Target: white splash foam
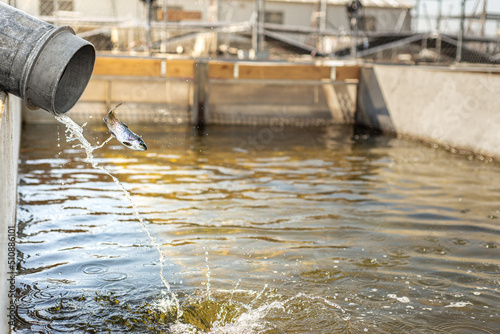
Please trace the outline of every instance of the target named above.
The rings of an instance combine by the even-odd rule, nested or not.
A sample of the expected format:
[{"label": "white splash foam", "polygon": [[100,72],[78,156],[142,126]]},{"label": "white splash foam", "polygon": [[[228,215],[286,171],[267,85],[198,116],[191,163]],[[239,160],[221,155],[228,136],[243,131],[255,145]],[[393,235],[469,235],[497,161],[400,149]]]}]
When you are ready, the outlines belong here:
[{"label": "white splash foam", "polygon": [[470,302],[466,301],[462,301],[458,302],[452,302],[451,304],[444,306],[448,308],[451,307],[462,308],[467,306],[468,305],[474,305]]}]

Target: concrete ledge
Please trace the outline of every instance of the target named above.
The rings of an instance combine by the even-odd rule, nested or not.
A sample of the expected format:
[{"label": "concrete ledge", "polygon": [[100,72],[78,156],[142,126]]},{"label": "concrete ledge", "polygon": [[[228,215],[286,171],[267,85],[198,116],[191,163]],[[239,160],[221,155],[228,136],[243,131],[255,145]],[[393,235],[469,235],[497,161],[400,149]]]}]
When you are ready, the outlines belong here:
[{"label": "concrete ledge", "polygon": [[376,65],[361,69],[356,120],[359,125],[375,128],[387,133],[393,133],[476,153],[482,155],[500,158],[500,118],[498,94],[500,90],[500,77],[498,73],[481,68],[476,71],[471,70],[434,68],[407,66]]},{"label": "concrete ledge", "polygon": [[9,240],[15,230],[16,221],[17,177],[17,172],[20,142],[21,124],[21,102],[19,98],[12,96],[0,91],[0,232],[0,281],[2,282],[0,290],[0,326],[0,332],[5,333],[11,332],[8,323],[8,312],[10,300],[9,295],[9,281],[11,269],[8,265],[8,260],[12,260],[12,252],[9,256],[9,247],[12,247],[12,240]]}]

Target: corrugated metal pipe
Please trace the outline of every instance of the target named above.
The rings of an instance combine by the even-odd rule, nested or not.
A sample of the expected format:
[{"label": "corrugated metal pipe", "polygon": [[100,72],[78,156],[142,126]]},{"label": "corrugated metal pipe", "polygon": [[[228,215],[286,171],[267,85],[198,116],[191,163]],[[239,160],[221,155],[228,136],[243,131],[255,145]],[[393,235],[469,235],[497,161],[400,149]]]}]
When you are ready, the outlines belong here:
[{"label": "corrugated metal pipe", "polygon": [[0,2],[0,89],[22,98],[31,109],[42,108],[56,115],[65,113],[73,107],[82,94],[91,76],[95,60],[95,50],[92,44],[76,36],[72,28],[66,26],[58,27],[39,20],[23,12]]}]

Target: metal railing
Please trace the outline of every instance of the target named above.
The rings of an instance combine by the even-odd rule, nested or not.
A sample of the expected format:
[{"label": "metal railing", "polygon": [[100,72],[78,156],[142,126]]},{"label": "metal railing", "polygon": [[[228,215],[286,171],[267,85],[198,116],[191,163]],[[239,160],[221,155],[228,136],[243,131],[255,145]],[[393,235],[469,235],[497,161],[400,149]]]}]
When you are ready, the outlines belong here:
[{"label": "metal railing", "polygon": [[14,4],[19,8],[57,25],[70,24],[80,36],[92,42],[99,52],[117,54],[154,54],[233,59],[250,59],[261,58],[274,60],[301,59],[362,59],[368,61],[406,63],[430,63],[447,64],[461,62],[496,64],[500,61],[500,1],[482,0],[407,0],[383,1],[361,0],[361,7],[355,13],[350,8],[356,0],[281,1],[277,0],[141,0],[118,1],[113,0],[0,0]]}]

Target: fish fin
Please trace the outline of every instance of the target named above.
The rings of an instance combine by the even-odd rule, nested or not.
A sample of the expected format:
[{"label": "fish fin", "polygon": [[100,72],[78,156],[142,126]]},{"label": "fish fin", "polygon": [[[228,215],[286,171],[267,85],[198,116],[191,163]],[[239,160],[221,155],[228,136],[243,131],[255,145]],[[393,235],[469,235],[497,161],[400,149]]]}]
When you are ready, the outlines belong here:
[{"label": "fish fin", "polygon": [[114,132],[110,131],[111,135],[116,138],[116,134],[115,136]]},{"label": "fish fin", "polygon": [[132,144],[130,142],[124,141],[121,143],[128,147],[132,146]]}]

